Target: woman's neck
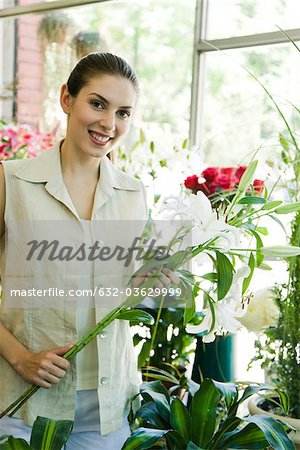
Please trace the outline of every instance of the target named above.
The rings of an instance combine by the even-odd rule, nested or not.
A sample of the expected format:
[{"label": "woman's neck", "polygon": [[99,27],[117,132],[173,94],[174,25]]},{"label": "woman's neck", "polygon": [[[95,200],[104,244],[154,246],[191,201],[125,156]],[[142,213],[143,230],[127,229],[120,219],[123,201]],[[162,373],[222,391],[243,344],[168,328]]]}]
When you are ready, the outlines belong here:
[{"label": "woman's neck", "polygon": [[71,177],[70,176],[85,178],[99,178],[100,158],[96,158],[86,155],[82,152],[76,152],[75,148],[70,145],[67,140],[63,140],[60,146],[60,155],[62,172],[63,176]]}]

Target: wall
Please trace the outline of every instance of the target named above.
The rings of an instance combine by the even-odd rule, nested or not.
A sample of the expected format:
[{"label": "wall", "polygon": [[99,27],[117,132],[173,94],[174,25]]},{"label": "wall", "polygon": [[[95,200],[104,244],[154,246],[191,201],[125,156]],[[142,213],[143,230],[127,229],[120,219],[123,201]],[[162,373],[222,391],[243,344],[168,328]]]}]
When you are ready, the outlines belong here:
[{"label": "wall", "polygon": [[[18,44],[17,55],[17,103],[16,118],[18,123],[24,124],[28,124],[37,129],[41,123],[42,113],[43,89],[43,56],[41,46],[37,36],[37,31],[41,17],[40,13],[21,16],[18,21],[18,36],[17,40]],[[20,0],[19,5],[31,4],[40,2],[40,0]]]}]

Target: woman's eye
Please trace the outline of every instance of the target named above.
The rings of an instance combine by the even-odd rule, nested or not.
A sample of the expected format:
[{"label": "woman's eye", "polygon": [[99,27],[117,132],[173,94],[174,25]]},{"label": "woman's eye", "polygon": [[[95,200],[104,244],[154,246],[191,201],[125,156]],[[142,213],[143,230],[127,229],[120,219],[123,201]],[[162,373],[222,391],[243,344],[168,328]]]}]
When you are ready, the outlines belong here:
[{"label": "woman's eye", "polygon": [[131,114],[130,111],[125,110],[122,110],[118,111],[119,116],[122,118],[129,118]]},{"label": "woman's eye", "polygon": [[92,100],[91,103],[91,105],[97,109],[104,109],[104,104],[100,101],[96,100]]}]

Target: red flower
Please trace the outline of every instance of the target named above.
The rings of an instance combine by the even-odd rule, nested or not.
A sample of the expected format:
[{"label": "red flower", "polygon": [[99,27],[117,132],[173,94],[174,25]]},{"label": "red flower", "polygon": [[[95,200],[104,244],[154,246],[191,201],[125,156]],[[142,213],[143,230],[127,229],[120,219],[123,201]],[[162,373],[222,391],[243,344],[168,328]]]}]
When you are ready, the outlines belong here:
[{"label": "red flower", "polygon": [[253,182],[253,187],[256,192],[261,193],[262,193],[263,190],[265,185],[263,180],[257,179],[256,178]]},{"label": "red flower", "polygon": [[217,177],[219,173],[219,168],[217,167],[207,167],[201,174],[201,176],[206,179],[207,184],[214,182]]},{"label": "red flower", "polygon": [[198,176],[197,175],[193,175],[188,177],[187,177],[185,181],[184,182],[185,187],[189,189],[193,190],[199,186],[198,180]]},{"label": "red flower", "polygon": [[233,167],[224,167],[220,169],[220,173],[221,175],[225,175],[229,177],[234,178],[236,171],[237,170]]},{"label": "red flower", "polygon": [[237,178],[238,182],[239,182],[242,176],[246,170],[247,168],[247,166],[240,166],[236,169],[235,176]]},{"label": "red flower", "polygon": [[233,189],[234,185],[234,181],[230,175],[223,174],[217,178],[217,190],[229,190]]}]

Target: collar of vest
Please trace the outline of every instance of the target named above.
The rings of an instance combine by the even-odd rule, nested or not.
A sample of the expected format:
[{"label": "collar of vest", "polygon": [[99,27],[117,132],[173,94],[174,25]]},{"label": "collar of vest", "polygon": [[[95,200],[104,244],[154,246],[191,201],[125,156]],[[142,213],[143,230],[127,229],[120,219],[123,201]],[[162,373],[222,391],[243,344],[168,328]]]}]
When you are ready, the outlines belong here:
[{"label": "collar of vest", "polygon": [[[57,187],[62,182],[62,176],[60,158],[60,143],[58,143],[50,149],[44,151],[36,157],[27,160],[23,160],[24,164],[15,174],[16,177],[25,181],[36,183],[55,183]],[[100,176],[101,185],[107,189],[114,188],[124,190],[137,191],[141,190],[140,182],[136,179],[126,174],[115,167],[114,166],[107,156],[106,156],[101,159],[100,166],[101,178]]]}]

